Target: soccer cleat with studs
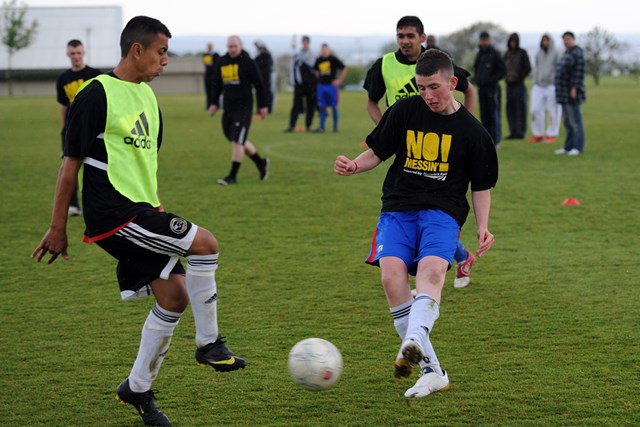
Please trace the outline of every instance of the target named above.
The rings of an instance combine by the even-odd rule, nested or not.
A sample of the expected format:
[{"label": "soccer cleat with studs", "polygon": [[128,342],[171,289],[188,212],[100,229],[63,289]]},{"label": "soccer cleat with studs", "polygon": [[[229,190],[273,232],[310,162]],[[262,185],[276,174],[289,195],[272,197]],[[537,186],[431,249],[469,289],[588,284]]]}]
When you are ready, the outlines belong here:
[{"label": "soccer cleat with studs", "polygon": [[152,390],[140,393],[133,392],[129,385],[129,379],[127,378],[117,387],[116,398],[119,401],[124,404],[129,404],[135,407],[145,424],[149,426],[171,426],[171,423],[167,417],[157,406],[154,393]]},{"label": "soccer cleat with studs", "polygon": [[402,344],[398,357],[394,362],[394,366],[395,370],[394,375],[396,378],[409,377],[413,371],[413,366],[418,365],[420,361],[424,359],[424,353],[417,341],[410,339]]},{"label": "soccer cleat with studs", "polygon": [[195,356],[196,361],[202,366],[206,366],[209,365],[219,372],[227,372],[245,368],[246,364],[245,360],[234,355],[227,347],[225,337],[219,337],[216,341],[196,349]]}]

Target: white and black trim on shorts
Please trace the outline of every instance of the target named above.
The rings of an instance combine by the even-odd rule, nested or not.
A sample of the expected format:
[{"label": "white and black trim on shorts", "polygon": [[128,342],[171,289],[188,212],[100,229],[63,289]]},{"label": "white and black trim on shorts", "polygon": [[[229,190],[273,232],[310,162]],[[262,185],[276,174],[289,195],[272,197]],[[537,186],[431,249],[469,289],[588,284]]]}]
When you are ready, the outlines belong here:
[{"label": "white and black trim on shorts", "polygon": [[151,232],[142,227],[133,221],[116,233],[117,236],[122,237],[139,246],[154,252],[171,256],[183,257],[187,255],[187,251],[191,245],[197,227],[191,229],[189,234],[193,233],[193,237],[185,236],[185,238],[178,239],[168,236]]}]

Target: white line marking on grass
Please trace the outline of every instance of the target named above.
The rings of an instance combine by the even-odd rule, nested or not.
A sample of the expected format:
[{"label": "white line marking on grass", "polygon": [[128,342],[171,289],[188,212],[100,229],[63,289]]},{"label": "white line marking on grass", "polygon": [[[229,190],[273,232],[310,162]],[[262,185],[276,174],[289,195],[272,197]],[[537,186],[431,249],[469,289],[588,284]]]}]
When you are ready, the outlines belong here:
[{"label": "white line marking on grass", "polygon": [[329,161],[311,157],[301,156],[297,156],[293,154],[282,153],[276,149],[283,147],[288,147],[293,145],[308,144],[310,143],[307,141],[283,141],[269,144],[264,146],[264,152],[270,156],[290,161],[299,162],[313,163],[321,165],[333,165],[333,160]]}]

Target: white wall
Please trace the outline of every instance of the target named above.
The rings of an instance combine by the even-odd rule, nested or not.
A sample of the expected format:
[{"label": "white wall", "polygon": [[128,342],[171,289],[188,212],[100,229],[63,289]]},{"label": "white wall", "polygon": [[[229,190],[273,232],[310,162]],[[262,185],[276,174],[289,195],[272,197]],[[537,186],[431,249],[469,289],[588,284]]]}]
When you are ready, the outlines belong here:
[{"label": "white wall", "polygon": [[[38,23],[37,32],[33,41],[30,46],[14,53],[12,63],[12,69],[56,69],[69,68],[70,64],[66,54],[66,46],[68,41],[72,39],[79,39],[85,47],[86,53],[85,62],[92,67],[109,69],[115,66],[120,57],[119,38],[124,25],[121,6],[99,6],[97,7],[27,7],[27,13],[25,19],[27,26],[35,19]],[[8,53],[5,45],[0,45],[0,69],[6,69],[8,64]],[[0,8],[0,29],[4,29],[4,8]]]}]

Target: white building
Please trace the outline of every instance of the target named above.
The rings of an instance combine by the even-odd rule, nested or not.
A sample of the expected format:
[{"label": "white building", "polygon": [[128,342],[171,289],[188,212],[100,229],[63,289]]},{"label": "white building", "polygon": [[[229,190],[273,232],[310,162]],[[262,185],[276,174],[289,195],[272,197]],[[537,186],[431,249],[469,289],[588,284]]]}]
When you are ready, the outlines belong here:
[{"label": "white building", "polygon": [[[66,54],[66,46],[69,40],[78,39],[84,44],[86,52],[85,62],[92,67],[102,69],[111,69],[116,65],[120,57],[119,39],[123,26],[123,15],[121,6],[71,7],[27,7],[25,19],[27,27],[35,20],[38,24],[35,37],[31,44],[27,47],[14,53],[11,68],[15,70],[33,70],[64,69],[69,68],[70,64]],[[6,45],[0,45],[0,71],[8,68],[8,51]],[[0,6],[0,33],[4,34],[5,22],[5,9]]]}]

